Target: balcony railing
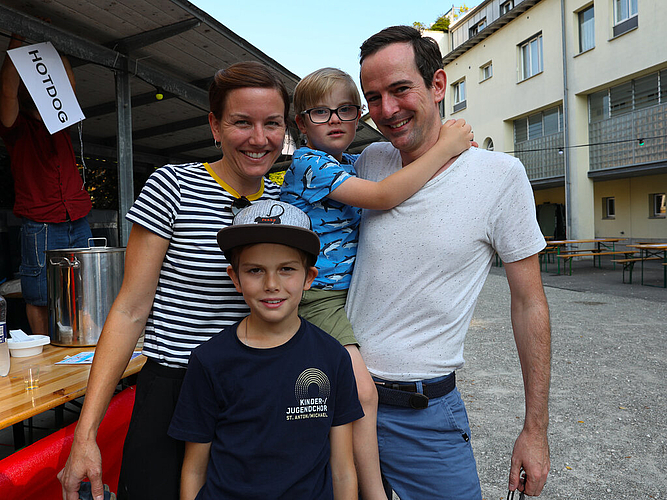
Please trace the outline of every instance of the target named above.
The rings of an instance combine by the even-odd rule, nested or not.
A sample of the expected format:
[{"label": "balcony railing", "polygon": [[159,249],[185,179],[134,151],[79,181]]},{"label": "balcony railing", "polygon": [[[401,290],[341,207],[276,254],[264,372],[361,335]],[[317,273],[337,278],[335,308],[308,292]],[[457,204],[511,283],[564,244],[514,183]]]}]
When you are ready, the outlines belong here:
[{"label": "balcony railing", "polygon": [[667,114],[667,103],[647,108],[636,110],[611,118],[589,124],[590,166],[590,171],[619,167],[623,167],[667,160]]}]

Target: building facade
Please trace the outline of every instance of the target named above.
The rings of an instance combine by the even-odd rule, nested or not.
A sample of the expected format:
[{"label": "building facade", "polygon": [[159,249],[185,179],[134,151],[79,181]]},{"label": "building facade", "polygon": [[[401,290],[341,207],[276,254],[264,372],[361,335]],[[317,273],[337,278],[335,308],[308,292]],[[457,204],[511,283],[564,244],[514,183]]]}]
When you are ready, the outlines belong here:
[{"label": "building facade", "polygon": [[450,12],[449,34],[435,36],[441,45],[448,82],[448,91],[441,105],[442,118],[464,118],[472,124],[480,147],[512,153],[523,161],[532,184],[538,208],[544,204],[564,205],[567,236],[571,238],[618,237],[646,241],[667,239],[666,197],[667,189],[667,33],[662,27],[667,18],[667,2],[647,0],[487,0],[466,13]]}]

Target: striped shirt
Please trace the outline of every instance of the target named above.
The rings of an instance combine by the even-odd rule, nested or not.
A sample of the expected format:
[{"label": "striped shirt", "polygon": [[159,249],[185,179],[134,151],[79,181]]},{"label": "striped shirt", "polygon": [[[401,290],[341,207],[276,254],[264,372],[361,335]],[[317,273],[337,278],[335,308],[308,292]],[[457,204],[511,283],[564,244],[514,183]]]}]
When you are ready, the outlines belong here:
[{"label": "striped shirt", "polygon": [[[153,305],[146,324],[143,354],[165,366],[186,367],[192,350],[219,332],[223,328],[236,322],[248,314],[249,309],[226,273],[228,263],[218,246],[216,236],[220,229],[231,224],[232,214],[229,208],[238,194],[215,174],[208,164],[194,163],[182,165],[166,165],[151,175],[126,217],[130,222],[135,223],[170,241],[161,269]],[[260,191],[246,198],[252,201],[262,199],[278,199],[280,187],[264,178]]]}]

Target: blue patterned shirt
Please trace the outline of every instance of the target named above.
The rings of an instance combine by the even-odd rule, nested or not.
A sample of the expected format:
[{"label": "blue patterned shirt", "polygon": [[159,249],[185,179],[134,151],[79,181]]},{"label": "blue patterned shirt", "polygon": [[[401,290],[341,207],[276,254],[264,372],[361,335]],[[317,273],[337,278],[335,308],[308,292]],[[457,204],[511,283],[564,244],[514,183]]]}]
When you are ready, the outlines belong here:
[{"label": "blue patterned shirt", "polygon": [[355,259],[358,240],[358,230],[361,208],[349,206],[329,198],[328,195],[350,177],[357,176],[353,165],[358,155],[343,154],[343,163],[339,163],[336,159],[324,152],[303,147],[295,151],[292,162],[285,176],[281,191],[281,200],[296,206],[309,215],[313,226],[313,231],[317,233],[321,241],[321,249],[317,263],[319,274],[313,284],[314,289],[348,290]]}]

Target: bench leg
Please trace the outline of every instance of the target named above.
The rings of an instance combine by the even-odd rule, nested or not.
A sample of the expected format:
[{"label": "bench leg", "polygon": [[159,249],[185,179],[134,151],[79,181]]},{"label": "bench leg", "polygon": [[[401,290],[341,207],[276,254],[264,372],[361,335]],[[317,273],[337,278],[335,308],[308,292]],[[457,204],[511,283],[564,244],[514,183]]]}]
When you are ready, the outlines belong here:
[{"label": "bench leg", "polygon": [[[635,262],[631,262],[625,263],[623,265],[623,283],[626,284],[632,284],[632,273]],[[629,279],[626,283],[625,277],[626,271],[626,270],[628,271]]]}]

